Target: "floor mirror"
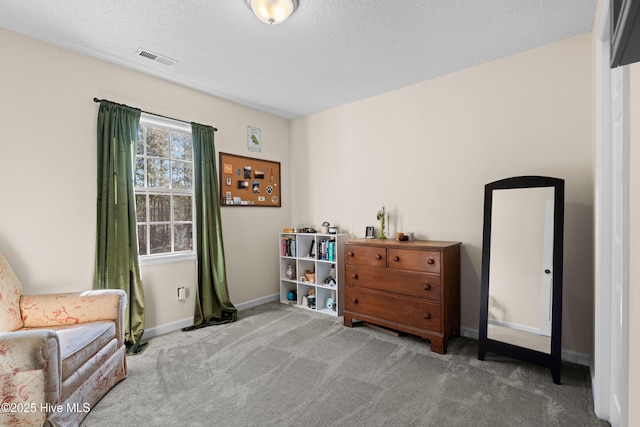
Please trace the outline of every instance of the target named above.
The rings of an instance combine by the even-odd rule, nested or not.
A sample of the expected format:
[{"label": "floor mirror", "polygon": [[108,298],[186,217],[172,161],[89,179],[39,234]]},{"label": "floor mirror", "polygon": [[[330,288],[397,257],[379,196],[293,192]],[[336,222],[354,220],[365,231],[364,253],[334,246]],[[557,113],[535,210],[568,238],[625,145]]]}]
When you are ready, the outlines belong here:
[{"label": "floor mirror", "polygon": [[480,322],[478,359],[484,360],[488,351],[549,368],[554,382],[560,385],[563,256],[564,204],[564,180],[556,178],[539,176],[519,176],[493,182],[485,185],[482,262]]}]

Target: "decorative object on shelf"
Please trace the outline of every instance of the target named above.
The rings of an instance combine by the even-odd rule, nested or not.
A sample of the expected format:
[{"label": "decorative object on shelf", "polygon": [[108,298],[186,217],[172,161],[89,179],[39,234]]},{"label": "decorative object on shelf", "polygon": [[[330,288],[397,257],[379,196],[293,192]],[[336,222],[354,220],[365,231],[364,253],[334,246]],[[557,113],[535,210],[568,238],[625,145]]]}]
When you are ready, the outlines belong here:
[{"label": "decorative object on shelf", "polygon": [[312,240],[310,246],[308,254],[309,259],[310,258],[314,258],[315,260],[315,240]]},{"label": "decorative object on shelf", "polygon": [[329,309],[334,310],[335,308],[335,300],[332,298],[328,298],[326,301],[326,307]]},{"label": "decorative object on shelf", "polygon": [[329,274],[325,279],[323,284],[327,284],[333,286],[336,284],[335,271],[335,264],[332,264],[331,267]]},{"label": "decorative object on shelf", "polygon": [[295,275],[292,263],[287,266],[286,274],[289,279],[292,279]]},{"label": "decorative object on shelf", "polygon": [[366,229],[365,238],[373,239],[374,237],[375,231],[374,226],[367,226]]},{"label": "decorative object on shelf", "polygon": [[314,308],[316,307],[316,296],[314,295],[308,295],[307,298],[308,303],[308,307],[313,309]]},{"label": "decorative object on shelf", "polygon": [[338,227],[334,226],[329,226],[328,229],[328,233],[331,234],[338,234],[339,230],[338,231]]},{"label": "decorative object on shelf", "polygon": [[326,234],[330,233],[329,232],[329,227],[330,223],[326,221],[324,221],[321,226],[320,229],[321,229],[321,233]]},{"label": "decorative object on shelf", "polygon": [[257,18],[263,22],[272,25],[276,25],[285,21],[298,7],[298,0],[245,0],[246,4],[251,8]]},{"label": "decorative object on shelf", "polygon": [[403,232],[397,232],[396,235],[396,239],[399,241],[407,241],[409,240],[409,236],[404,234]]},{"label": "decorative object on shelf", "polygon": [[378,237],[378,239],[387,239],[385,225],[386,227],[386,221],[388,218],[388,213],[386,213],[385,208],[386,207],[382,206],[382,209],[378,211],[377,216],[377,218],[380,222],[380,233]]},{"label": "decorative object on shelf", "polygon": [[287,300],[290,301],[296,301],[297,299],[297,292],[296,290],[292,290],[287,293]]},{"label": "decorative object on shelf", "polygon": [[314,288],[310,288],[308,291],[307,297],[308,307],[311,308],[315,308],[316,304],[316,299],[315,290]]},{"label": "decorative object on shelf", "polygon": [[261,152],[261,146],[260,129],[255,127],[248,126],[248,131],[247,135],[248,143],[248,151]]},{"label": "decorative object on shelf", "polygon": [[316,279],[316,274],[310,271],[307,271],[305,274],[306,281],[310,283],[315,283]]}]

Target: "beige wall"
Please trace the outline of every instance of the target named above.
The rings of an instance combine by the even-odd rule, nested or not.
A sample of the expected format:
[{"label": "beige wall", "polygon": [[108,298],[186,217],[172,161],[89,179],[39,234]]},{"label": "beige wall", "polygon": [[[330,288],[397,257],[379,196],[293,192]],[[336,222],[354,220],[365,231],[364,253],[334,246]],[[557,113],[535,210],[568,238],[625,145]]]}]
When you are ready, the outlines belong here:
[{"label": "beige wall", "polygon": [[462,326],[473,331],[478,329],[481,259],[483,189],[488,182],[515,175],[547,175],[566,179],[565,253],[563,343],[564,350],[588,354],[592,352],[593,292],[592,256],[593,249],[592,114],[592,84],[591,37],[587,34],[438,78],[375,97],[293,121],[291,134],[292,196],[296,201],[292,208],[293,225],[318,225],[325,219],[362,238],[366,225],[376,225],[376,211],[384,204],[390,211],[391,235],[397,231],[412,231],[419,238],[462,241],[461,298]]},{"label": "beige wall", "polygon": [[[93,97],[108,99],[164,115],[216,126],[216,150],[283,162],[283,208],[222,208],[229,290],[232,302],[238,304],[278,293],[277,231],[290,223],[291,200],[289,186],[289,121],[204,94],[0,29],[0,67],[2,74],[0,87],[0,250],[7,256],[23,283],[26,293],[38,293],[83,290],[92,288],[95,238],[96,160],[96,121],[98,105],[92,101]],[[147,311],[147,329],[187,319],[194,314],[195,261],[142,267]],[[262,153],[247,152],[246,143],[248,125],[261,128]],[[187,303],[177,302],[176,290],[179,285],[190,289]]]}]

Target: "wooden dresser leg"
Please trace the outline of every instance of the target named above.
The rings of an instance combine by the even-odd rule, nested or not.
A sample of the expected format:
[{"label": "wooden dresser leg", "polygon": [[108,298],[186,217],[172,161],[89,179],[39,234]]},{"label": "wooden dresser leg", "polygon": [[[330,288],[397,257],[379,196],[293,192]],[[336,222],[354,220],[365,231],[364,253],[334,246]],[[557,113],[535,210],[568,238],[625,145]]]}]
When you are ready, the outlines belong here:
[{"label": "wooden dresser leg", "polygon": [[446,350],[446,343],[443,338],[432,338],[430,339],[431,343],[431,351],[434,352],[441,354],[445,354]]},{"label": "wooden dresser leg", "polygon": [[343,315],[344,321],[344,326],[351,327],[353,326],[352,321],[352,317],[347,315]]}]

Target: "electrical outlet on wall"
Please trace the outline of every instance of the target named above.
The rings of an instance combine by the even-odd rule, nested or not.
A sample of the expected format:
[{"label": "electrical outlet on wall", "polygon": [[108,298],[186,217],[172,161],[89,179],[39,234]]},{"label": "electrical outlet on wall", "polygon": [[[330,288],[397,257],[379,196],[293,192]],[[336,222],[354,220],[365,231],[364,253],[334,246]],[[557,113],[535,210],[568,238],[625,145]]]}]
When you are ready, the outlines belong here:
[{"label": "electrical outlet on wall", "polygon": [[178,300],[182,302],[183,302],[186,300],[187,292],[186,288],[183,286],[177,288],[177,292]]}]

